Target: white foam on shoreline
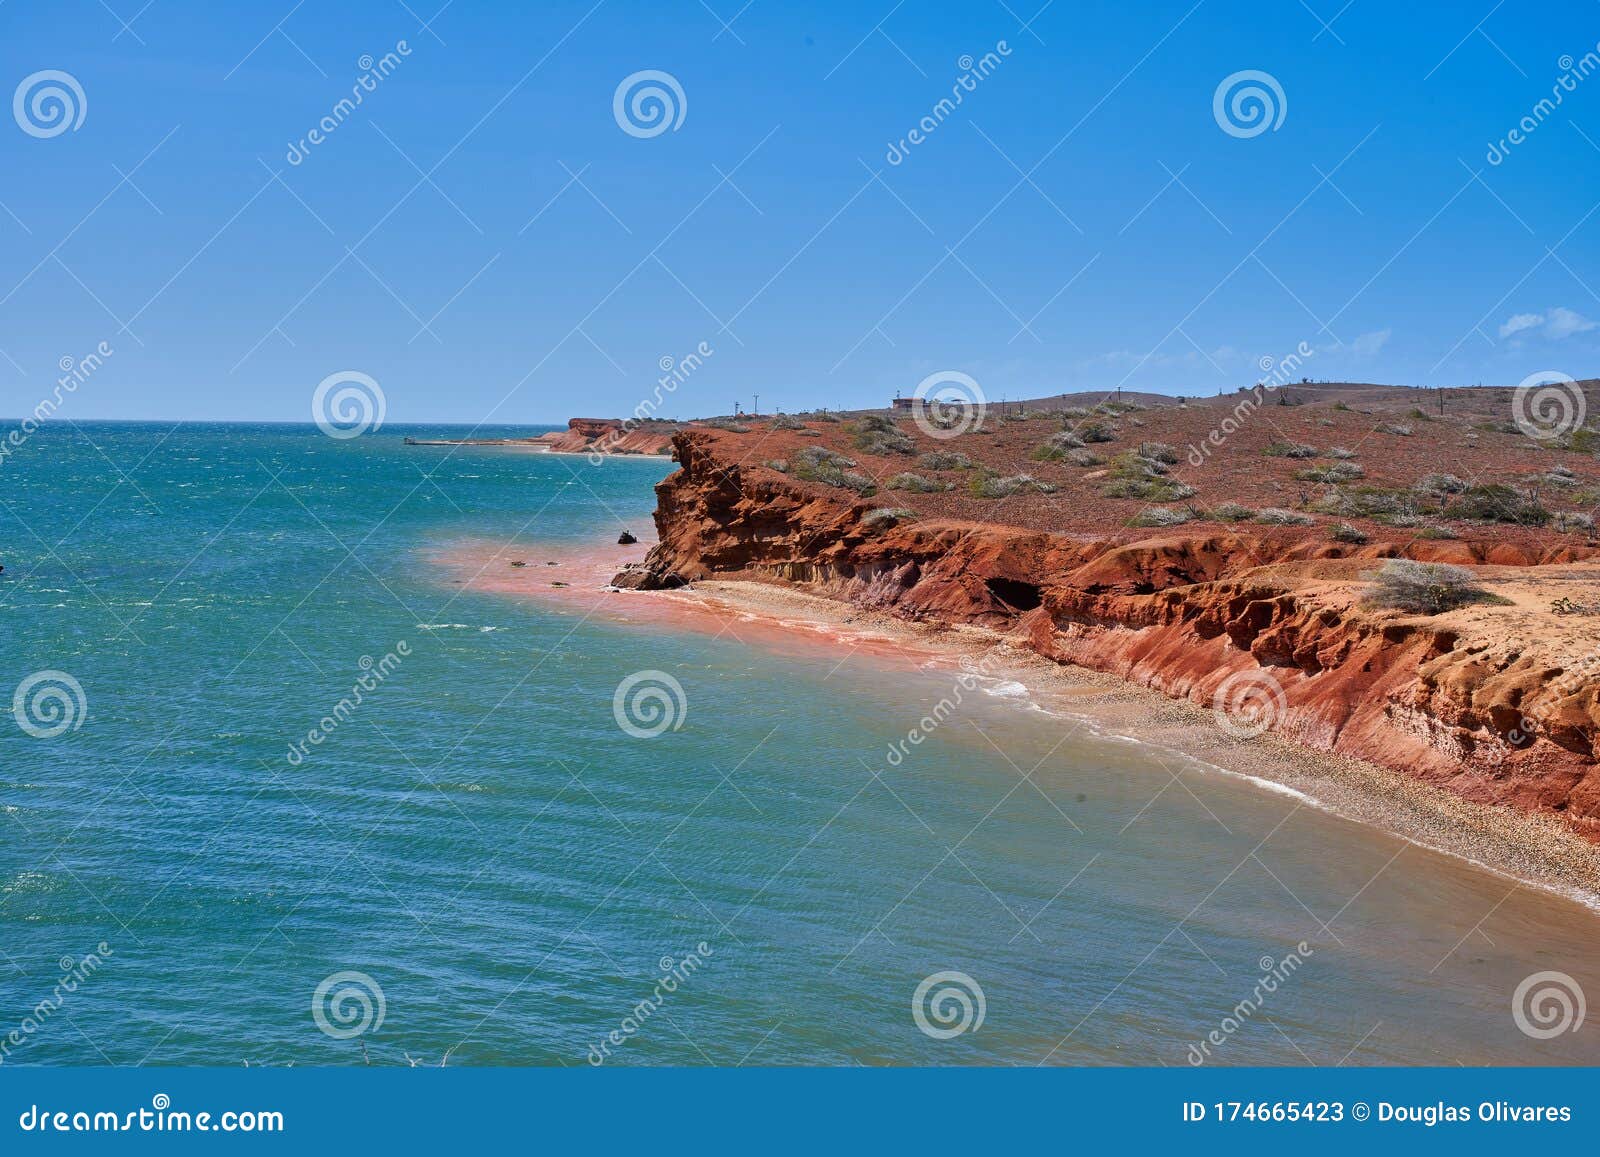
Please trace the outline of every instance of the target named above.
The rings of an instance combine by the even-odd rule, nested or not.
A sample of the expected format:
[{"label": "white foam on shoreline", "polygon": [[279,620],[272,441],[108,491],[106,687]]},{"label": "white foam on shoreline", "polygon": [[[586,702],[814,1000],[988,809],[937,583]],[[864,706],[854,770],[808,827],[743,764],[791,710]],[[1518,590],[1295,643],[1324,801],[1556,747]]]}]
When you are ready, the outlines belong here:
[{"label": "white foam on shoreline", "polygon": [[[1477,858],[1371,822],[1302,790],[1273,779],[1224,767],[1163,743],[1106,729],[1092,716],[1043,706],[1035,700],[1033,690],[1019,680],[996,676],[975,676],[980,680],[1016,690],[1003,693],[996,697],[1027,701],[1026,706],[1055,718],[1071,720],[1081,725],[1096,739],[1127,744],[1162,752],[1183,761],[1194,770],[1244,782],[1255,788],[1294,799],[1301,804],[1367,830],[1389,835],[1415,847],[1445,856],[1496,876],[1548,894],[1572,901],[1593,912],[1600,913],[1600,894],[1577,887],[1528,877]],[[926,666],[930,669],[941,664],[936,658]],[[995,688],[982,688],[987,694],[996,694]]]}]

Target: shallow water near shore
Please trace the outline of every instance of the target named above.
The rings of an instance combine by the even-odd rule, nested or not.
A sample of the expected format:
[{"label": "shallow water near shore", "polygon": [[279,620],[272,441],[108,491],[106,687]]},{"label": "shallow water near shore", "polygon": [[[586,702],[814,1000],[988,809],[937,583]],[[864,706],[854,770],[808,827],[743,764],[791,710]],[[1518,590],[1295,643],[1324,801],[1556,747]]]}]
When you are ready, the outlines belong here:
[{"label": "shallow water near shore", "polygon": [[[49,426],[5,464],[0,549],[0,688],[45,669],[69,673],[84,690],[79,726],[51,739],[0,726],[0,1035],[20,1029],[5,1064],[337,1063],[564,1064],[1563,1064],[1600,1062],[1595,1024],[1547,1037],[1514,998],[1528,976],[1556,971],[1600,993],[1600,917],[1584,907],[1153,746],[1124,741],[1038,704],[999,676],[975,679],[870,634],[773,629],[746,616],[692,628],[638,600],[600,604],[573,577],[595,541],[646,533],[664,461],[588,461],[490,448],[404,447],[401,435],[450,438],[459,428],[395,428],[341,443],[305,426]],[[381,987],[382,1022],[347,1040],[320,1030],[311,1010],[319,983],[354,970]],[[627,733],[613,710],[619,684],[649,675],[670,722],[651,739]],[[968,1031],[940,1040],[942,1006],[912,1012],[919,984],[944,972],[966,997]],[[70,963],[105,945],[101,966],[43,1020],[34,1015]],[[353,712],[331,713],[373,669],[384,675]],[[661,720],[623,711],[639,731]]]}]

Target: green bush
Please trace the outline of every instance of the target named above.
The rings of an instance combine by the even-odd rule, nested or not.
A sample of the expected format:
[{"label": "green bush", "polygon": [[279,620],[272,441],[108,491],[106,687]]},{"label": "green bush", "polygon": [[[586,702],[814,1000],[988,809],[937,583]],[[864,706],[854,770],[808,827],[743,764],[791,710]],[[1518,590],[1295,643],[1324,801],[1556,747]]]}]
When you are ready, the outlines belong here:
[{"label": "green bush", "polygon": [[883,484],[886,489],[910,491],[920,493],[932,493],[948,491],[953,488],[952,484],[938,481],[913,472],[902,472],[889,477]]},{"label": "green bush", "polygon": [[1418,614],[1434,615],[1473,603],[1509,601],[1492,595],[1475,584],[1471,572],[1461,567],[1391,558],[1385,562],[1382,569],[1369,577],[1371,585],[1365,600],[1371,605]]},{"label": "green bush", "polygon": [[1445,510],[1452,517],[1471,520],[1533,526],[1542,526],[1549,522],[1551,513],[1531,497],[1506,484],[1493,483],[1467,487]]},{"label": "green bush", "polygon": [[916,513],[908,508],[876,508],[861,517],[861,525],[868,529],[884,529],[895,525],[900,522],[916,519]]},{"label": "green bush", "polygon": [[964,469],[972,467],[972,461],[967,455],[958,452],[936,451],[921,455],[917,463],[925,469],[937,471]]},{"label": "green bush", "polygon": [[1269,525],[1312,525],[1316,520],[1310,516],[1294,511],[1281,508],[1263,508],[1254,516],[1257,522]]},{"label": "green bush", "polygon": [[1317,455],[1316,448],[1310,445],[1283,441],[1275,441],[1267,446],[1263,452],[1266,456],[1301,459],[1312,458]]},{"label": "green bush", "polygon": [[1181,525],[1194,519],[1194,514],[1186,510],[1177,510],[1165,507],[1150,507],[1140,512],[1128,521],[1127,526],[1134,527],[1159,528]]},{"label": "green bush", "polygon": [[1250,520],[1257,513],[1253,509],[1233,501],[1225,501],[1212,508],[1209,512],[1210,517],[1224,522],[1238,522]]},{"label": "green bush", "polygon": [[856,421],[852,435],[852,443],[858,450],[875,455],[902,454],[910,455],[915,452],[915,444],[891,419],[880,415],[867,415]]}]

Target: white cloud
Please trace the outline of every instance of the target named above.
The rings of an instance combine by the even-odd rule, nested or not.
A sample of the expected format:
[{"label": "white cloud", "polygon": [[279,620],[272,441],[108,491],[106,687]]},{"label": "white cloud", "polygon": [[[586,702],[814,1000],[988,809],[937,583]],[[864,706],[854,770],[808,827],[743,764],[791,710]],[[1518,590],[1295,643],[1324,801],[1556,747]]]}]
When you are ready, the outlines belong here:
[{"label": "white cloud", "polygon": [[1557,307],[1551,309],[1547,315],[1545,328],[1548,336],[1558,339],[1596,328],[1597,323],[1588,319],[1569,309]]},{"label": "white cloud", "polygon": [[1519,332],[1539,326],[1544,320],[1543,315],[1539,314],[1525,313],[1514,315],[1499,327],[1499,333],[1502,338],[1507,338]]},{"label": "white cloud", "polygon": [[1559,340],[1597,328],[1600,324],[1585,317],[1573,310],[1563,307],[1553,307],[1544,313],[1524,313],[1513,315],[1499,327],[1500,337],[1521,340],[1527,337],[1537,336],[1552,340]]},{"label": "white cloud", "polygon": [[1348,343],[1336,342],[1316,348],[1318,354],[1349,354],[1355,357],[1365,358],[1376,355],[1386,344],[1392,334],[1392,327],[1359,335]]}]

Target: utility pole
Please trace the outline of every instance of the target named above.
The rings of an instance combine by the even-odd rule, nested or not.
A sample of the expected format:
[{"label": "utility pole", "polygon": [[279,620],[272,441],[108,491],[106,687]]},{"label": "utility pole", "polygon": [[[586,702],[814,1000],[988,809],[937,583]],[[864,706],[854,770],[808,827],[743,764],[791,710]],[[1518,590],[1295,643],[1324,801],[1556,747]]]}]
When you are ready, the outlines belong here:
[{"label": "utility pole", "polygon": [[756,417],[760,417],[759,402],[759,394],[754,394],[754,408],[753,412]]}]

